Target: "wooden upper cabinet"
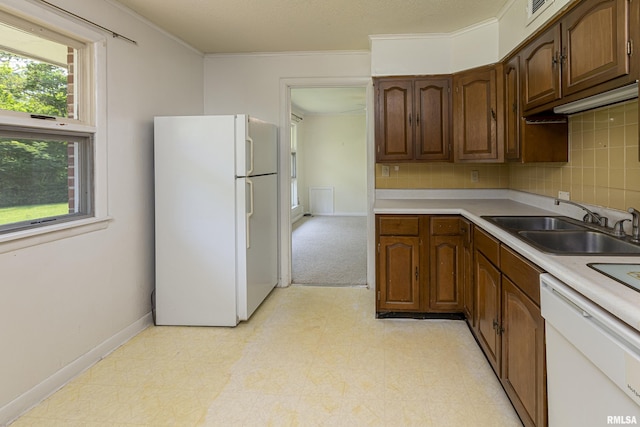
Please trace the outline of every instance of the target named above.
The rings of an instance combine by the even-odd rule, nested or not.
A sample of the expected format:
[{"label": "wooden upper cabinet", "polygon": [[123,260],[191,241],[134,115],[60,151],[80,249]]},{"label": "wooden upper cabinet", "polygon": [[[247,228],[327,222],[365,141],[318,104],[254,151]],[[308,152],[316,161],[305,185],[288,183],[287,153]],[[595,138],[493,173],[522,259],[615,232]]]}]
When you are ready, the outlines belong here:
[{"label": "wooden upper cabinet", "polygon": [[451,78],[418,79],[414,83],[414,95],[416,115],[415,122],[415,154],[417,160],[450,160],[451,134],[451,110],[450,95]]},{"label": "wooden upper cabinet", "polygon": [[506,63],[504,67],[504,93],[505,101],[504,105],[505,115],[505,160],[520,160],[520,119],[521,115],[520,84],[520,65],[519,56],[515,56]]},{"label": "wooden upper cabinet", "polygon": [[431,78],[375,78],[376,92],[376,162],[412,161],[448,161],[452,158],[450,154],[451,138],[451,110],[450,93],[451,79],[447,77],[435,77]]},{"label": "wooden upper cabinet", "polygon": [[499,115],[502,115],[498,108],[498,95],[497,72],[496,67],[484,67],[463,72],[454,76],[454,85],[455,89],[454,104],[455,119],[454,130],[454,157],[456,161],[500,162],[504,161],[504,151],[498,125]]},{"label": "wooden upper cabinet", "polygon": [[526,163],[537,162],[568,162],[568,121],[565,116],[553,115],[539,116],[525,119],[522,114],[520,67],[520,57],[517,55],[505,62],[503,69],[504,81],[504,138],[505,161]]},{"label": "wooden upper cabinet", "polygon": [[520,51],[523,107],[525,113],[535,113],[549,109],[563,102],[568,102],[631,83],[637,78],[638,68],[631,62],[632,48],[632,33],[638,38],[638,5],[626,0],[583,0],[565,14],[559,21],[535,38]]},{"label": "wooden upper cabinet", "polygon": [[562,33],[562,50],[563,70],[562,89],[565,96],[571,94],[629,73],[628,39],[629,5],[629,0],[585,0],[574,9],[561,21]]},{"label": "wooden upper cabinet", "polygon": [[554,101],[561,98],[561,70],[559,54],[561,47],[561,36],[560,25],[556,24],[535,39],[523,49],[521,54],[522,66],[522,94],[525,111]]},{"label": "wooden upper cabinet", "polygon": [[413,109],[413,84],[411,80],[404,80],[394,79],[392,80],[382,80],[377,83],[376,114],[376,129],[375,133],[376,145],[376,157],[378,161],[412,160],[414,156],[413,131],[412,121]]}]

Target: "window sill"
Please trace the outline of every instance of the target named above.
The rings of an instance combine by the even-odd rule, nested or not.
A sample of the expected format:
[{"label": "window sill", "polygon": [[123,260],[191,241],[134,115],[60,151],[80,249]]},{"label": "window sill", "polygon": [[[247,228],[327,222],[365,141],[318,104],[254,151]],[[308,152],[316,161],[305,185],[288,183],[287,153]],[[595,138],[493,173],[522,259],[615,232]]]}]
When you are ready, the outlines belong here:
[{"label": "window sill", "polygon": [[9,233],[5,235],[0,235],[0,254],[9,252],[37,245],[93,232],[107,228],[109,223],[113,219],[109,217],[94,218],[96,217],[73,221],[55,225],[20,231]]}]

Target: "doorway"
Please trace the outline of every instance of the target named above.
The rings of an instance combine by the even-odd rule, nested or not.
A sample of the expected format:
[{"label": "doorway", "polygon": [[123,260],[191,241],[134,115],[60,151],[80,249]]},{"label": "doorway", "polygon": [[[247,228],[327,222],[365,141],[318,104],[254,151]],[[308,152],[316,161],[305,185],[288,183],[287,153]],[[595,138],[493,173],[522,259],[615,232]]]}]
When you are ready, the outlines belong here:
[{"label": "doorway", "polygon": [[370,78],[356,82],[341,82],[337,84],[291,84],[286,87],[289,101],[286,110],[291,131],[282,144],[289,149],[287,164],[289,181],[286,185],[289,195],[286,207],[289,219],[286,225],[287,231],[283,233],[283,254],[289,253],[288,266],[289,275],[287,284],[345,285],[365,286],[370,282],[368,244],[370,240],[369,211],[373,169],[370,150],[369,109]]}]

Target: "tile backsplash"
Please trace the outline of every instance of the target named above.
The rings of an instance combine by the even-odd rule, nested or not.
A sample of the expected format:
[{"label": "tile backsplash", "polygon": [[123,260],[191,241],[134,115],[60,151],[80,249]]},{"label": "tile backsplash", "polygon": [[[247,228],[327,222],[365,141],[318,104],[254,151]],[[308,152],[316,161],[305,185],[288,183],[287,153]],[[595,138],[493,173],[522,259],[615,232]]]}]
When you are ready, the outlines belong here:
[{"label": "tile backsplash", "polygon": [[[631,206],[640,209],[640,166],[638,146],[638,100],[633,100],[611,106],[572,115],[569,120],[569,142],[570,150],[568,163],[509,164],[467,164],[435,163],[389,164],[389,177],[382,177],[382,164],[376,164],[376,188],[381,189],[409,188],[413,189],[456,188],[508,188],[557,198],[558,191],[569,191],[573,201],[623,210]],[[474,171],[477,171],[477,181],[473,181]]]}]

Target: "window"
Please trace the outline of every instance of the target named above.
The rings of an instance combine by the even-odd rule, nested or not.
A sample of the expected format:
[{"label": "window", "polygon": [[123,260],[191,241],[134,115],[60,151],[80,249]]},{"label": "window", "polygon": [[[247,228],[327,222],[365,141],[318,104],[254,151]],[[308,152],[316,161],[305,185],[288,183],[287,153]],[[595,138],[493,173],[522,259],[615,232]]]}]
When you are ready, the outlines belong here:
[{"label": "window", "polygon": [[90,215],[93,209],[90,184],[92,180],[92,138],[90,134],[57,134],[49,132],[27,131],[16,129],[0,128],[0,230],[12,230],[71,220]]},{"label": "window", "polygon": [[297,162],[297,125],[295,122],[291,122],[291,128],[290,126],[291,136],[290,138],[291,142],[291,163],[290,167],[291,173],[291,207],[293,208],[299,205],[298,193],[297,172],[298,167]]},{"label": "window", "polygon": [[90,100],[91,46],[36,24],[0,11],[0,234],[93,216],[94,209],[94,127],[94,115]]}]

